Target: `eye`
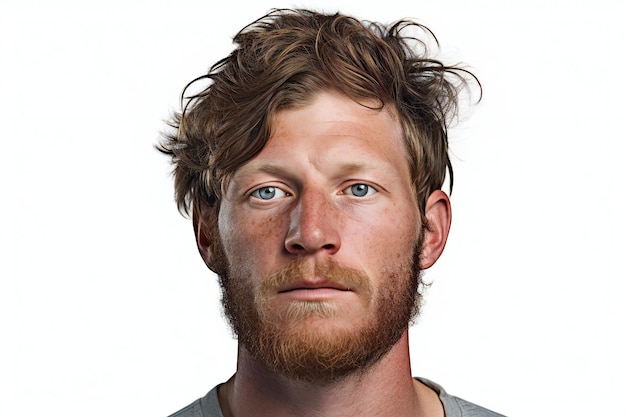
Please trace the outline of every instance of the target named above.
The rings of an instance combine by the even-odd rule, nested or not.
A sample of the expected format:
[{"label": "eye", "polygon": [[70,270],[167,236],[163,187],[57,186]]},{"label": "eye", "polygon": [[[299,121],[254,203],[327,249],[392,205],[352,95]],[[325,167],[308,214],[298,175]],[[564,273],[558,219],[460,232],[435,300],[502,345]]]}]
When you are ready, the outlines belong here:
[{"label": "eye", "polygon": [[251,193],[251,196],[263,200],[270,200],[276,197],[282,197],[287,195],[286,192],[276,187],[266,186],[267,187],[262,187],[255,190]]},{"label": "eye", "polygon": [[370,196],[377,192],[377,190],[370,186],[366,184],[358,183],[360,184],[355,184],[345,189],[344,192],[345,194],[352,195],[356,197],[363,197]]}]

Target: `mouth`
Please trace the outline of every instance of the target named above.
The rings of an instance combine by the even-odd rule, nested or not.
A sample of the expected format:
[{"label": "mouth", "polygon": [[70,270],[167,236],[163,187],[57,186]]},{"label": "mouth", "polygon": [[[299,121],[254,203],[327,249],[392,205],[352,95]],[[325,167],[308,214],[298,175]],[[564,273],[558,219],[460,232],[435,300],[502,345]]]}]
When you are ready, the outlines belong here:
[{"label": "mouth", "polygon": [[283,293],[287,293],[297,291],[314,291],[318,290],[339,291],[352,291],[352,289],[348,287],[338,283],[332,281],[326,280],[303,280],[293,283],[292,283],[280,288],[278,291],[279,294]]},{"label": "mouth", "polygon": [[280,288],[277,295],[281,298],[292,301],[307,302],[315,302],[336,300],[343,297],[348,294],[353,293],[352,289],[339,283],[327,280],[304,280],[289,284],[284,287]]}]

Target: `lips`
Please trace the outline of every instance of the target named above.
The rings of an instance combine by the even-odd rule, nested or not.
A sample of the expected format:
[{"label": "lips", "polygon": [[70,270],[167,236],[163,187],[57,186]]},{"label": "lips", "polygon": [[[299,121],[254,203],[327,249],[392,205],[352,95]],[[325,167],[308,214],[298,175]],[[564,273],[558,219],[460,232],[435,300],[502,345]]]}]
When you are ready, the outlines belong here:
[{"label": "lips", "polygon": [[280,288],[279,287],[278,293],[284,293],[297,290],[306,290],[327,289],[345,291],[352,291],[348,287],[336,282],[327,280],[304,280],[293,283],[291,283]]}]

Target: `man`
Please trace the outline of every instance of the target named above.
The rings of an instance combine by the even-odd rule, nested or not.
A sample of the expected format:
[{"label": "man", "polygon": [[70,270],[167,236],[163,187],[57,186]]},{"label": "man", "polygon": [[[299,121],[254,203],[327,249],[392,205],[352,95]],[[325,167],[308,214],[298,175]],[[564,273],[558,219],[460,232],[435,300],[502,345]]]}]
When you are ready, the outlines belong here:
[{"label": "man", "polygon": [[276,10],[243,29],[233,40],[238,45],[231,55],[215,64],[204,78],[211,82],[205,90],[192,97],[171,123],[175,130],[160,146],[175,163],[175,185],[179,210],[192,215],[198,248],[207,266],[219,276],[225,313],[239,340],[238,365],[234,377],[172,416],[274,416],[495,416],[499,415],[447,394],[441,387],[425,379],[411,377],[407,328],[419,310],[421,295],[421,270],[432,266],[444,249],[451,221],[450,202],[441,188],[447,171],[452,174],[447,148],[447,126],[457,107],[457,96],[474,76],[459,68],[446,66],[427,55],[426,44],[412,37],[414,28],[432,37],[427,28],[404,20],[392,26],[361,22],[350,17],[303,10]]}]

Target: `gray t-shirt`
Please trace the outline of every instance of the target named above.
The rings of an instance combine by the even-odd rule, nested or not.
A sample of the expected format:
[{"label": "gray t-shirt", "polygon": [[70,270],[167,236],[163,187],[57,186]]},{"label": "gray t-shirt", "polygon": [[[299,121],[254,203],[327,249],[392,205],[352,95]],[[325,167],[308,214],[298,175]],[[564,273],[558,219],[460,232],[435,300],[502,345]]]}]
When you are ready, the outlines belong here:
[{"label": "gray t-shirt", "polygon": [[[426,379],[417,377],[416,379],[423,383],[438,393],[440,400],[444,406],[445,417],[504,417],[504,416],[454,396],[449,395],[441,386]],[[217,392],[219,386],[215,386],[206,396],[198,400],[168,417],[223,417],[219,404]]]}]

